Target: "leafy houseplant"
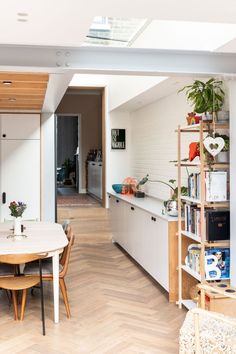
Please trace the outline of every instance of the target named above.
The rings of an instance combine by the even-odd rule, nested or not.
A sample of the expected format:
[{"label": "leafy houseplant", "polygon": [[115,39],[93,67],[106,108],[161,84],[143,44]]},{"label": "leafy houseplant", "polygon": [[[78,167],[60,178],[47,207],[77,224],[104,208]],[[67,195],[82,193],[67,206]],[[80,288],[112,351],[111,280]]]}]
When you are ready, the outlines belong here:
[{"label": "leafy houseplant", "polygon": [[[177,200],[178,198],[178,187],[176,185],[176,180],[172,179],[171,179],[167,182],[169,183],[165,182],[159,180],[155,181],[166,185],[170,188],[171,188],[172,192],[171,200]],[[184,186],[181,186],[181,195],[183,196],[187,196],[188,194],[188,188]]]},{"label": "leafy houseplant", "polygon": [[11,212],[11,214],[10,215],[17,218],[18,217],[22,217],[23,213],[25,210],[27,206],[25,203],[18,201],[18,203],[17,203],[14,201],[10,203],[9,208]]},{"label": "leafy houseplant", "polygon": [[71,173],[73,168],[73,163],[71,159],[70,158],[66,158],[63,164],[62,165],[63,169],[64,168],[65,173],[65,177],[66,179],[69,178],[70,171]]},{"label": "leafy houseplant", "polygon": [[229,161],[229,153],[230,145],[229,136],[222,134],[224,135],[222,135],[216,132],[215,137],[219,137],[223,138],[225,143],[224,147],[220,153],[215,157],[216,162],[221,163],[228,163]]},{"label": "leafy houseplant", "polygon": [[223,84],[223,81],[212,78],[205,82],[196,79],[192,85],[187,85],[177,92],[185,91],[188,100],[193,107],[194,111],[198,113],[205,113],[209,112],[211,113],[216,113],[222,109],[224,102],[225,93],[222,88]]},{"label": "leafy houseplant", "polygon": [[[171,216],[177,216],[178,214],[178,206],[177,202],[178,196],[178,188],[176,185],[176,181],[175,179],[171,179],[167,182],[166,182],[160,180],[156,180],[154,181],[150,180],[150,182],[158,182],[168,186],[172,191],[172,195],[170,199],[166,201],[164,201],[164,205],[168,214]],[[187,196],[188,194],[188,188],[184,186],[181,186],[181,195],[183,196]]]}]

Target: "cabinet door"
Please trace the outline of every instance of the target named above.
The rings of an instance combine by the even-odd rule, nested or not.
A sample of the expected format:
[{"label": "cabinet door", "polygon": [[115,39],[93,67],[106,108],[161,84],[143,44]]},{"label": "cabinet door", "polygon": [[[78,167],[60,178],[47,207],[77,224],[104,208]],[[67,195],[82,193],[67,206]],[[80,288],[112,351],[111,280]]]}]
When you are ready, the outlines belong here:
[{"label": "cabinet door", "polygon": [[111,215],[111,222],[112,228],[113,240],[118,243],[123,247],[124,247],[124,235],[125,229],[124,220],[125,216],[124,209],[125,203],[124,203],[120,200],[119,199],[112,196],[110,196],[109,206]]},{"label": "cabinet door", "polygon": [[168,222],[162,219],[145,212],[145,228],[143,229],[142,242],[142,257],[140,263],[167,291],[169,288],[169,271],[168,248]]},{"label": "cabinet door", "polygon": [[23,216],[24,219],[40,219],[40,140],[1,140],[1,168],[0,173],[1,193],[6,192],[6,203],[1,205],[1,220],[8,219],[10,218],[10,211],[8,207],[11,201],[22,201],[27,204],[27,208]]},{"label": "cabinet door", "polygon": [[40,114],[0,114],[1,121],[1,139],[40,139]]},{"label": "cabinet door", "polygon": [[127,223],[127,243],[126,248],[127,246],[127,251],[138,263],[142,259],[142,255],[143,251],[142,246],[142,235],[143,231],[144,213],[141,209],[135,207],[129,204],[127,204],[127,212],[126,214],[128,218]]}]

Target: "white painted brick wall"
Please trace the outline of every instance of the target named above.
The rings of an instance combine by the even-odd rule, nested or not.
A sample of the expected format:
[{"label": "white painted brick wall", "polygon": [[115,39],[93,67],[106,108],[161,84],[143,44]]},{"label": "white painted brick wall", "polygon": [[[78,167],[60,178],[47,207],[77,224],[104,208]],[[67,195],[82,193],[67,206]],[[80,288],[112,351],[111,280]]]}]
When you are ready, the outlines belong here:
[{"label": "white painted brick wall", "polygon": [[[170,179],[177,179],[177,168],[174,163],[168,162],[171,160],[177,160],[177,134],[175,130],[179,124],[186,125],[186,114],[192,110],[186,102],[186,98],[184,94],[173,94],[131,113],[132,140],[131,153],[131,174],[140,179],[148,173],[150,175],[150,179],[167,181]],[[168,199],[170,195],[170,189],[164,185],[159,183],[147,183],[145,186],[146,193],[164,200]],[[198,141],[197,135],[184,134],[183,139],[183,149],[182,156],[188,157],[188,146],[190,141]],[[186,178],[183,178],[182,183],[186,185]],[[184,168],[183,171],[186,177]]]}]

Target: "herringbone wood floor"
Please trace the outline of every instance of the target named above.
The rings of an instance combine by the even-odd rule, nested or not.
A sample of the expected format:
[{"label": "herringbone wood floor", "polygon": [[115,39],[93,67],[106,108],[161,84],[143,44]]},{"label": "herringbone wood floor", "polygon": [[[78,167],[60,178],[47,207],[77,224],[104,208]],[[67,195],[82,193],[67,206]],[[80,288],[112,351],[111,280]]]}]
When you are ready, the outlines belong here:
[{"label": "herringbone wood floor", "polygon": [[8,354],[40,354],[78,354],[155,354],[178,353],[178,332],[186,312],[178,310],[174,304],[169,304],[163,290],[159,287],[116,246],[111,243],[111,234],[106,210],[101,208],[59,208],[59,215],[60,219],[70,218],[76,235],[76,240],[73,251],[67,281],[68,294],[71,306],[72,318],[67,320],[62,300],[60,304],[60,322],[57,326],[53,322],[52,286],[49,282],[45,284],[46,320],[46,338],[41,335],[39,296],[37,291],[33,298],[29,293],[25,314],[24,322],[14,322],[12,309],[9,309],[6,295],[1,291],[0,296],[0,353]]}]

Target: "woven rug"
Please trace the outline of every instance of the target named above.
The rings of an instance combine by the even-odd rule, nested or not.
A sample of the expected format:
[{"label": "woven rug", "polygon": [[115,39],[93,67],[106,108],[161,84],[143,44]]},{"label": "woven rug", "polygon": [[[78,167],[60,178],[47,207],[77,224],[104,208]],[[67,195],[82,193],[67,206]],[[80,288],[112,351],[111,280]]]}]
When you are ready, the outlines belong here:
[{"label": "woven rug", "polygon": [[93,207],[100,206],[100,203],[95,199],[88,195],[84,194],[79,194],[77,195],[58,195],[57,198],[57,203],[58,207],[62,206],[63,207],[67,206],[70,207],[88,207],[92,206]]}]

